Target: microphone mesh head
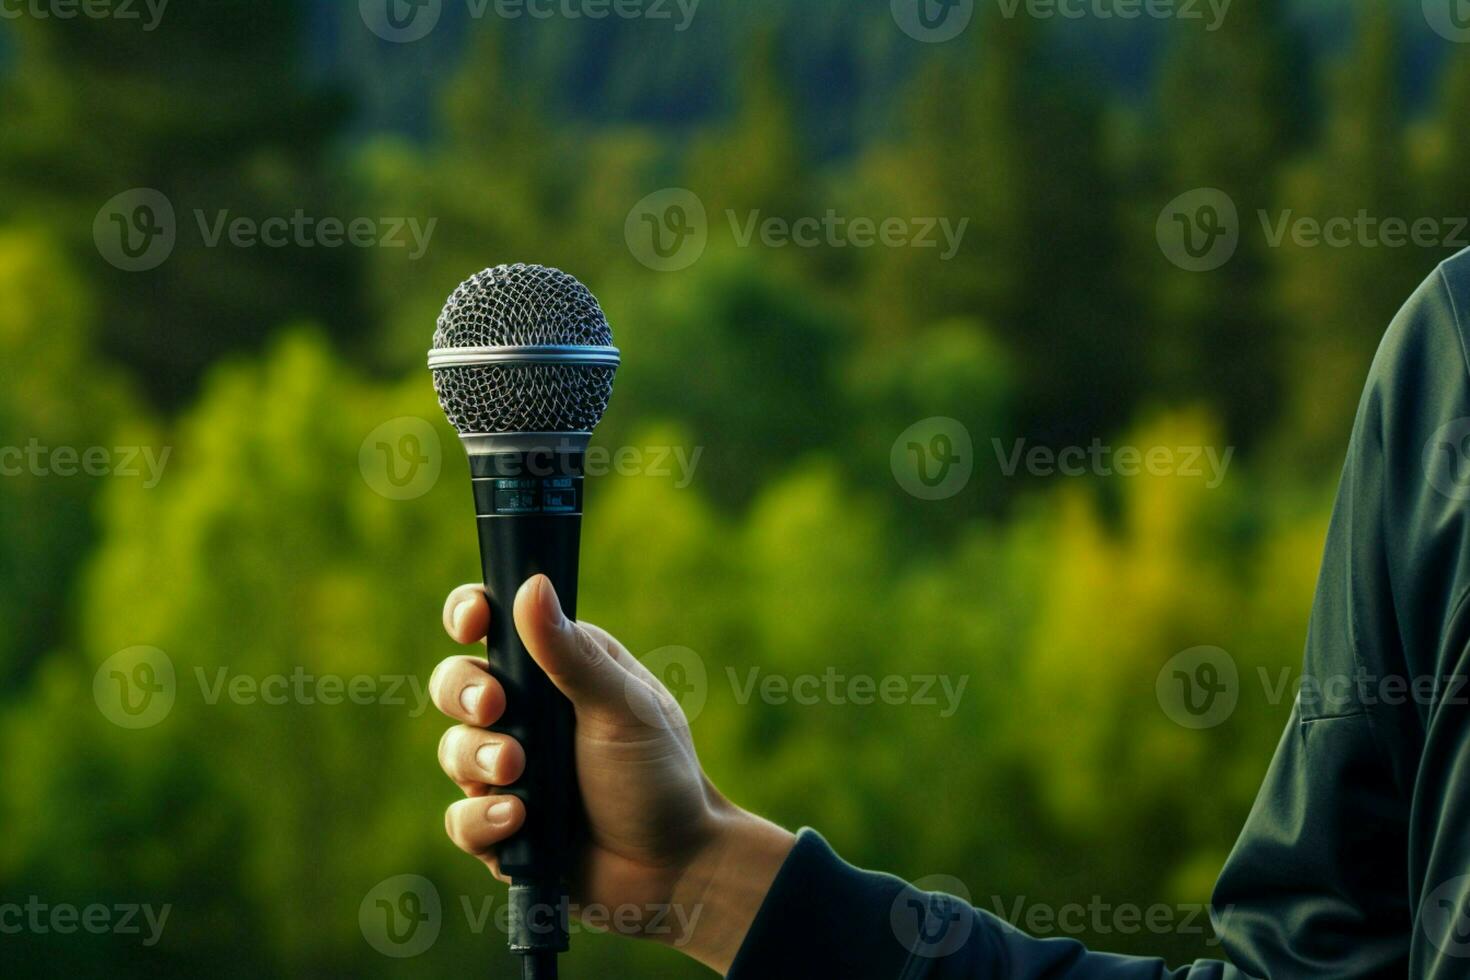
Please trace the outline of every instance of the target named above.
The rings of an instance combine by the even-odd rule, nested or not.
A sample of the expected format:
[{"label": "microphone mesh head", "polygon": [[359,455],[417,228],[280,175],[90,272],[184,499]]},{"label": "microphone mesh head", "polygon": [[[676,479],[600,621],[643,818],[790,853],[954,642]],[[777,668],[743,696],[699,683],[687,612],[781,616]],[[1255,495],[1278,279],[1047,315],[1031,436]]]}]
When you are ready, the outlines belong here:
[{"label": "microphone mesh head", "polygon": [[[561,271],[535,265],[516,264],[488,269],[463,282],[449,298],[436,324],[434,349],[522,347],[612,347],[611,329],[597,300],[580,281]],[[440,403],[449,420],[461,434],[497,434],[523,432],[588,432],[600,422],[611,396],[615,366],[551,362],[524,363],[512,362],[434,368],[433,376]]]}]

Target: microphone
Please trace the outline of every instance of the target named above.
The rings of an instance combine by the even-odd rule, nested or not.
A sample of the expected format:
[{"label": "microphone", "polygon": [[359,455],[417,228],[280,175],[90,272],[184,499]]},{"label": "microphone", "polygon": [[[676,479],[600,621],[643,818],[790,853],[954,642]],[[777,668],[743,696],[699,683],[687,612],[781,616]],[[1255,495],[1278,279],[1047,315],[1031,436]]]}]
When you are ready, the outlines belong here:
[{"label": "microphone", "polygon": [[575,779],[572,706],[530,657],[515,628],[511,607],[519,585],[536,574],[548,575],[568,616],[575,619],[585,457],[591,433],[607,409],[620,357],[599,302],[583,284],[563,271],[520,263],[487,269],[459,285],[439,316],[428,361],[440,404],[469,454],[483,576],[492,613],[488,642],[490,672],[506,687],[508,708],[493,730],[515,737],[525,747],[526,769],[518,783],[506,790],[524,801],[527,823],[498,849],[501,871],[511,878],[508,939],[511,952],[521,955],[525,980],[555,978],[557,954],[569,949],[566,877],[583,810]]}]

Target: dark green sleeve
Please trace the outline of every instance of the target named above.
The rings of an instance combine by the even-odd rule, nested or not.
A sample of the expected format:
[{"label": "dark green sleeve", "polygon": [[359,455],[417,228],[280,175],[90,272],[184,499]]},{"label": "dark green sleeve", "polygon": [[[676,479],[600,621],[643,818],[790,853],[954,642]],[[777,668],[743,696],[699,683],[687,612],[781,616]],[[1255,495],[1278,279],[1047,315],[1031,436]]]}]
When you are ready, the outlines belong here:
[{"label": "dark green sleeve", "polygon": [[1095,953],[1072,939],[1033,939],[998,918],[947,894],[923,892],[890,875],[859,870],[842,861],[815,832],[804,830],[773,885],[728,975],[733,980],[803,980],[830,977],[846,980],[956,980],[964,979],[1045,980],[1238,980],[1242,975],[1222,963],[1204,962],[1172,971],[1159,959]]},{"label": "dark green sleeve", "polygon": [[1442,266],[1415,294],[1385,334],[1359,407],[1330,527],[1306,644],[1302,687],[1264,785],[1215,890],[1215,915],[1224,946],[1241,969],[1277,980],[1329,977],[1465,976],[1470,964],[1470,919],[1465,918],[1470,852],[1470,743],[1467,730],[1464,597],[1470,584],[1470,394],[1460,310],[1467,309],[1470,262],[1459,256]]}]

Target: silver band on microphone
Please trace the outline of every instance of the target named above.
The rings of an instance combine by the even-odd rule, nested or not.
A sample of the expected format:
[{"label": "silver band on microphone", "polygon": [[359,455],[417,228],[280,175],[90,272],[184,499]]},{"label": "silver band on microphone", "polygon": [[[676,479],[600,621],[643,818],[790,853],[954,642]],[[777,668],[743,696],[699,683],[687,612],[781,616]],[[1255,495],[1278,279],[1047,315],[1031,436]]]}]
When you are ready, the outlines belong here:
[{"label": "silver band on microphone", "polygon": [[428,353],[428,365],[430,369],[501,364],[539,364],[577,365],[617,367],[620,363],[620,351],[615,347],[567,345],[547,345],[543,346],[525,346],[433,349]]},{"label": "silver band on microphone", "polygon": [[492,455],[515,453],[523,454],[542,453],[573,455],[586,452],[591,438],[591,432],[562,432],[482,434],[466,434],[459,436],[469,456]]}]

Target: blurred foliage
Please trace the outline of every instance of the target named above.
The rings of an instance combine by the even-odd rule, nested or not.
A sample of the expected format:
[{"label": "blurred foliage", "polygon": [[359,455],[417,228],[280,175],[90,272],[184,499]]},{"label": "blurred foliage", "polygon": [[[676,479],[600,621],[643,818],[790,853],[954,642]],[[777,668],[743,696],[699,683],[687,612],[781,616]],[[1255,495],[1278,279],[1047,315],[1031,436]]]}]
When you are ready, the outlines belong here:
[{"label": "blurred foliage", "polygon": [[[707,770],[730,797],[791,826],[817,826],[847,858],[912,878],[940,872],[966,881],[977,904],[1206,902],[1290,708],[1258,679],[1295,670],[1335,478],[1362,379],[1383,325],[1447,249],[1270,246],[1256,215],[1440,217],[1466,213],[1470,59],[1449,56],[1426,96],[1409,97],[1403,78],[1423,46],[1394,5],[1361,2],[1346,48],[1326,56],[1278,1],[1236,5],[1220,33],[1170,24],[1141,99],[1093,81],[1048,24],[985,12],[959,41],[915,46],[878,13],[815,4],[765,19],[714,10],[686,44],[660,24],[465,25],[420,47],[370,44],[355,7],[255,2],[172,7],[155,37],[118,22],[21,20],[0,83],[0,445],[169,447],[164,479],[6,476],[0,486],[0,901],[173,903],[156,948],[122,936],[0,935],[5,975],[428,976],[511,966],[493,927],[477,929],[463,908],[502,891],[442,837],[439,816],[456,794],[433,763],[442,721],[408,705],[243,704],[208,696],[218,676],[411,674],[421,684],[451,646],[436,625],[444,592],[476,574],[465,463],[435,404],[422,359],[441,300],[467,273],[499,261],[532,260],[573,270],[603,298],[626,361],[598,446],[697,449],[694,476],[610,473],[590,490],[580,609],[642,655],[673,644],[698,651],[710,681],[694,730]],[[134,185],[163,189],[189,225],[193,210],[438,219],[424,258],[389,249],[212,249],[190,234],[159,270],[125,274],[101,260],[90,233],[99,206]],[[738,247],[726,215],[816,216],[966,216],[960,250]],[[1019,438],[1033,445],[1237,446],[1227,478],[1006,476],[998,457]],[[951,717],[940,706],[770,703],[740,697],[747,676],[823,674],[940,675],[967,683]],[[1223,269],[1197,275],[1168,264],[1153,234],[1163,204],[1194,187],[1223,188],[1241,209],[1241,250]],[[428,876],[445,900],[443,935],[418,959],[389,960],[363,941],[357,904],[379,881],[404,872]],[[913,499],[892,479],[888,451],[907,426],[934,415],[959,419],[974,437],[975,473],[964,494],[937,503]],[[709,249],[687,271],[653,273],[629,254],[623,222],[640,197],[675,185],[696,191],[710,214]],[[1243,676],[1240,706],[1225,725],[1192,732],[1159,710],[1154,680],[1171,655],[1199,644],[1228,649]],[[177,673],[177,704],[156,727],[127,731],[96,710],[91,683],[106,660],[139,644],[165,650]],[[404,416],[431,422],[443,471],[427,496],[396,501],[375,491],[359,457],[371,432]],[[702,976],[674,952],[609,938],[576,941],[569,976]],[[1081,935],[1099,947],[1186,960],[1213,952],[1197,935]],[[407,135],[352,123],[348,94],[402,115],[415,85],[430,89]],[[337,79],[307,67],[322,36],[342,36]],[[341,77],[382,76],[355,92]]]}]

